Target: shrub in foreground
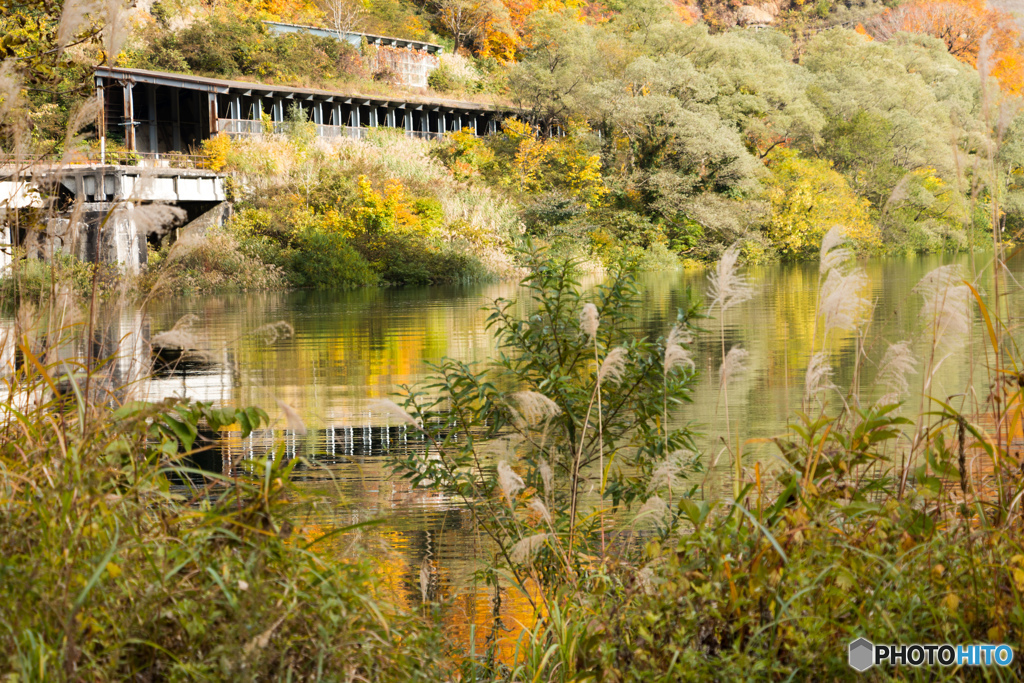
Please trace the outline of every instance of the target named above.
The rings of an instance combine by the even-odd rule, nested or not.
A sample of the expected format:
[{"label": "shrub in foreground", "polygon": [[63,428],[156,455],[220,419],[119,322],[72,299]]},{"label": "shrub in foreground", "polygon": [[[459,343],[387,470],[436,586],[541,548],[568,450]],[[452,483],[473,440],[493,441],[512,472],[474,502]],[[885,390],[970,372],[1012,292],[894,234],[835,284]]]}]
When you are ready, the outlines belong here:
[{"label": "shrub in foreground", "polygon": [[250,479],[236,480],[188,468],[184,456],[200,443],[199,424],[213,430],[238,423],[244,436],[267,421],[260,410],[214,409],[196,402],[125,403],[112,412],[106,405],[115,397],[96,393],[102,374],[68,387],[65,395],[18,412],[12,405],[24,396],[42,396],[56,382],[52,376],[24,368],[42,368],[33,361],[8,379],[9,399],[0,410],[0,616],[0,675],[18,680],[440,680],[435,633],[376,599],[372,571],[360,562],[326,562],[292,532],[293,524],[285,512],[290,467],[255,461]]}]

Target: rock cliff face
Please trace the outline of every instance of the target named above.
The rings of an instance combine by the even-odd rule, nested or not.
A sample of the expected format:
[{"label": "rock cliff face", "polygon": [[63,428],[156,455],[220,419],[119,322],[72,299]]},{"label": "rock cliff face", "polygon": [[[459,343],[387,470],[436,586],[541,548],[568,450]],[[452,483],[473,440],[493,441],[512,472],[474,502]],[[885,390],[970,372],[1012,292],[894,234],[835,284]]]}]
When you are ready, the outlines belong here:
[{"label": "rock cliff face", "polygon": [[726,29],[738,26],[748,26],[771,25],[775,24],[780,13],[790,5],[790,0],[767,0],[760,2],[748,2],[744,4],[739,0],[703,0],[701,4],[701,10],[706,21],[715,28]]},{"label": "rock cliff face", "polygon": [[738,25],[754,25],[773,24],[778,13],[778,6],[774,3],[768,3],[760,5],[743,5],[736,11]]}]

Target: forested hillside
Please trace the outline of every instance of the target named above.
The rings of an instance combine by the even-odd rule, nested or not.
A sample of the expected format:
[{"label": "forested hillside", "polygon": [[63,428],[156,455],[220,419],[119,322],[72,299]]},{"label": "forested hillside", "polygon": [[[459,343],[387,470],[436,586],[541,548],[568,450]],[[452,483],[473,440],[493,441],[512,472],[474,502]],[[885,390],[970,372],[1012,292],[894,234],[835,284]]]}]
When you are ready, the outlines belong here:
[{"label": "forested hillside", "polygon": [[[123,32],[109,30],[111,5],[81,1],[77,18],[58,20],[60,4],[31,0],[1,19],[7,53],[17,55],[28,98],[26,117],[7,116],[5,139],[39,153],[68,152],[67,144],[88,148],[95,140],[64,135],[71,114],[88,93],[88,66],[98,63],[325,88],[360,94],[401,91],[392,74],[369,69],[368,48],[306,34],[274,36],[261,21],[278,20],[437,42],[447,48],[424,96],[492,102],[518,114],[497,134],[483,140],[461,133],[421,148],[439,182],[424,182],[419,192],[399,175],[370,177],[370,191],[408,197],[412,219],[404,229],[466,266],[447,273],[448,259],[421,270],[418,280],[439,282],[497,270],[480,265],[480,240],[460,234],[456,214],[416,212],[439,199],[436,187],[482,188],[502,220],[486,226],[488,249],[507,253],[527,235],[597,262],[629,250],[646,255],[650,266],[713,260],[728,245],[741,240],[745,259],[803,258],[815,253],[826,230],[839,223],[864,253],[906,253],[964,249],[976,239],[995,210],[1011,242],[1023,227],[1024,118],[1016,114],[1024,80],[1021,35],[1013,16],[976,0],[901,2],[769,2],[747,5],[711,1],[695,4],[647,0],[543,2],[504,0],[217,0],[154,0],[123,9]],[[331,203],[305,208],[323,225],[329,213],[366,212],[367,191],[342,154],[314,145],[317,167],[345,180]],[[271,195],[238,197],[256,211],[275,196],[296,196],[296,182],[310,190],[309,174],[320,172],[293,160],[310,156],[282,144]],[[227,171],[261,172],[243,164],[246,143],[214,145]],[[290,246],[301,218],[276,214],[276,227],[260,232]],[[376,274],[391,282],[405,280],[378,265]],[[419,231],[417,226],[436,223],[444,229]],[[34,35],[58,50],[42,50]],[[361,249],[349,229],[348,242]]]}]

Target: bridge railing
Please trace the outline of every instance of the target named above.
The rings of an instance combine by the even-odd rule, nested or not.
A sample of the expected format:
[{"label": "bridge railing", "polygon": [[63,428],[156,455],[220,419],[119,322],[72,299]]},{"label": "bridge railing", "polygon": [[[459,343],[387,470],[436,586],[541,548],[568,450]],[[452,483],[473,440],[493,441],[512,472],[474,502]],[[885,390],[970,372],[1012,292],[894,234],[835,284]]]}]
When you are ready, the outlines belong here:
[{"label": "bridge railing", "polygon": [[106,151],[102,156],[95,150],[87,155],[64,158],[58,155],[40,155],[0,156],[0,166],[6,169],[21,168],[26,170],[43,168],[52,169],[79,166],[85,164],[103,164],[151,168],[210,169],[210,157],[206,155],[189,154],[177,152],[148,153],[123,151]]},{"label": "bridge railing", "polygon": [[[210,157],[206,155],[199,155],[174,152],[152,153],[116,151],[106,153],[103,161],[107,164],[156,168],[203,169],[210,169]],[[95,161],[99,162],[98,157]]]},{"label": "bridge railing", "polygon": [[[287,133],[291,122],[266,122],[259,120],[237,119],[218,119],[218,131],[223,132],[233,137],[245,137],[253,135],[272,133]],[[363,127],[341,126],[322,124],[316,124],[316,134],[321,137],[332,138],[346,137],[356,139],[364,139],[374,127]],[[407,137],[422,139],[435,140],[442,139],[446,133],[437,132],[410,130],[404,130]],[[378,126],[387,130],[403,130],[401,127]]]}]

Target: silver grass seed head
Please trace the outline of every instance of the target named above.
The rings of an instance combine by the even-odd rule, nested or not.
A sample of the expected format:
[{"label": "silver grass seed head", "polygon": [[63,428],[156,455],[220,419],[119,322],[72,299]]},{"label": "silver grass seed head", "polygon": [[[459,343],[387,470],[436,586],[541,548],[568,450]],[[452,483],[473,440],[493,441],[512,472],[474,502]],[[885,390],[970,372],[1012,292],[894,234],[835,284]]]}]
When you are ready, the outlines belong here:
[{"label": "silver grass seed head", "polygon": [[580,317],[580,324],[581,330],[587,337],[590,343],[594,342],[600,323],[598,309],[593,303],[587,303],[582,309]]},{"label": "silver grass seed head", "polygon": [[540,393],[532,391],[518,391],[508,395],[510,408],[515,422],[522,428],[541,426],[561,413],[561,409],[554,401]]},{"label": "silver grass seed head", "polygon": [[666,346],[677,345],[688,345],[692,343],[693,337],[689,330],[679,324],[675,324],[671,330],[666,340]]},{"label": "silver grass seed head", "polygon": [[272,345],[278,341],[292,338],[294,335],[294,328],[284,320],[265,324],[253,330],[253,335],[264,345]]},{"label": "silver grass seed head", "polygon": [[669,454],[655,469],[648,484],[648,493],[653,493],[659,490],[666,489],[670,491],[681,485],[684,473],[693,456],[692,452],[685,449],[679,449]]},{"label": "silver grass seed head", "polygon": [[520,539],[512,548],[510,554],[510,559],[514,562],[522,564],[530,561],[532,558],[546,542],[550,535],[547,533],[541,533]]},{"label": "silver grass seed head", "polygon": [[546,505],[539,498],[533,497],[528,504],[528,510],[532,513],[536,514],[540,519],[550,525],[553,525],[553,519]]},{"label": "silver grass seed head", "polygon": [[669,513],[669,508],[663,499],[657,495],[651,495],[638,511],[636,517],[637,521],[650,521],[661,522]]},{"label": "silver grass seed head", "polygon": [[962,270],[957,264],[937,268],[925,275],[913,289],[924,298],[920,315],[932,333],[933,343],[938,347],[949,349],[961,346],[965,341],[971,325],[971,305],[972,291],[964,282]]},{"label": "silver grass seed head", "polygon": [[544,488],[545,495],[549,501],[554,492],[554,475],[553,470],[549,463],[545,459],[541,459],[538,465],[538,469]]},{"label": "silver grass seed head", "polygon": [[814,398],[822,392],[835,387],[831,380],[833,373],[833,369],[828,360],[828,354],[820,352],[812,355],[808,364],[805,376],[805,398],[809,400]]},{"label": "silver grass seed head", "polygon": [[402,422],[417,427],[419,426],[419,422],[393,401],[386,399],[375,399],[368,404],[371,411],[376,411],[396,418]]},{"label": "silver grass seed head", "polygon": [[889,391],[883,398],[894,398],[882,404],[897,402],[909,389],[908,375],[912,374],[916,371],[917,361],[911,349],[911,341],[903,340],[889,345],[880,365],[875,382]]},{"label": "silver grass seed head", "polygon": [[137,232],[140,236],[159,235],[163,234],[176,224],[185,219],[187,213],[181,208],[158,202],[151,203],[137,203],[130,211],[136,225]]},{"label": "silver grass seed head", "polygon": [[736,243],[726,249],[719,261],[714,272],[709,277],[709,291],[712,300],[711,307],[718,305],[723,312],[752,298],[755,293],[753,286],[739,273],[737,264],[740,253],[740,245]]},{"label": "silver grass seed head", "polygon": [[276,398],[276,403],[283,413],[285,417],[287,428],[300,436],[306,435],[307,431],[306,426],[296,410],[287,404]]},{"label": "silver grass seed head", "polygon": [[628,351],[623,347],[617,347],[608,353],[601,365],[598,374],[598,379],[602,384],[608,381],[616,383],[621,381],[625,371],[628,358]]},{"label": "silver grass seed head", "polygon": [[664,361],[664,370],[667,374],[677,367],[688,367],[694,371],[696,367],[691,352],[687,349],[677,344],[670,344],[666,347]]},{"label": "silver grass seed head", "polygon": [[512,506],[513,500],[519,492],[525,488],[525,484],[522,478],[512,470],[511,466],[505,461],[500,461],[497,465],[498,484],[503,496],[510,507]]},{"label": "silver grass seed head", "polygon": [[862,323],[870,309],[870,301],[862,294],[870,282],[864,269],[856,268],[845,274],[836,269],[830,270],[819,292],[819,314],[824,321],[826,334],[833,330],[852,330]]},{"label": "silver grass seed head", "polygon": [[727,354],[723,362],[720,367],[720,386],[725,386],[735,377],[747,369],[746,364],[749,357],[749,352],[738,346],[733,346]]}]

